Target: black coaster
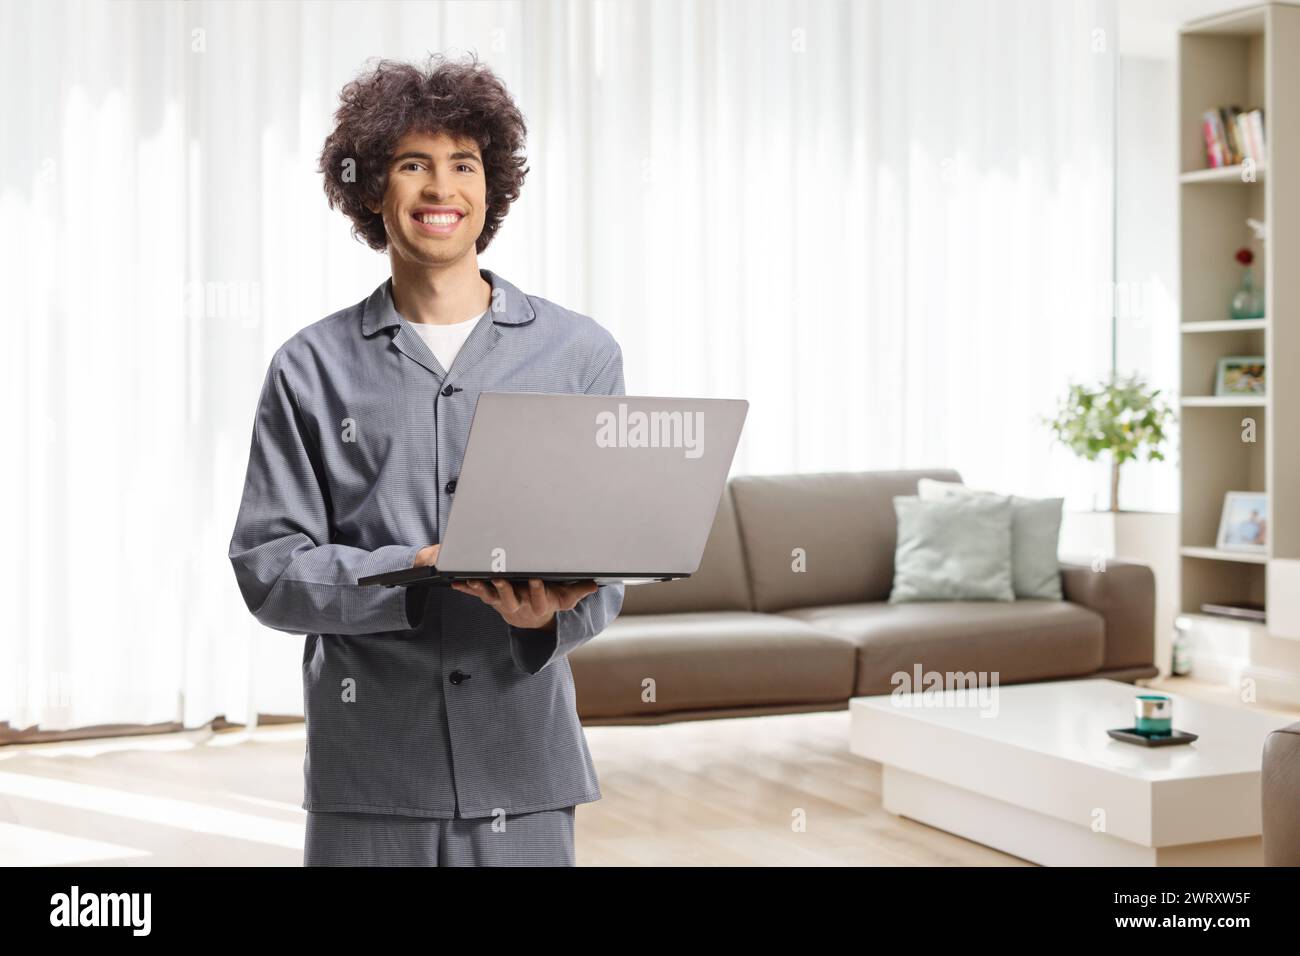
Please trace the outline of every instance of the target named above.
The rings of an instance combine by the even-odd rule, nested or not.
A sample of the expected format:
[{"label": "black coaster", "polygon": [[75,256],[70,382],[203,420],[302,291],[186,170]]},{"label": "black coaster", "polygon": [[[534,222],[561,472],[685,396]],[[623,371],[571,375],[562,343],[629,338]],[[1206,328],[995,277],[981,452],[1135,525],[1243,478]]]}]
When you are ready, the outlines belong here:
[{"label": "black coaster", "polygon": [[1155,747],[1186,744],[1198,739],[1198,734],[1173,729],[1169,734],[1151,734],[1139,733],[1135,728],[1110,729],[1106,731],[1111,738],[1121,741],[1148,747]]}]

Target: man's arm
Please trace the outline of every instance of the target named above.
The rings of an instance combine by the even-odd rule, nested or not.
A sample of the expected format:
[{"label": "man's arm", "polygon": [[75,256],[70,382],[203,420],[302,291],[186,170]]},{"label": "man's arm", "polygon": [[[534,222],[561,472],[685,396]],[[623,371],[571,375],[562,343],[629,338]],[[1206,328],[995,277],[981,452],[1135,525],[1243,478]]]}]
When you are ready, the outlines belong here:
[{"label": "man's arm", "polygon": [[330,543],[328,508],[317,469],[323,466],[277,356],[270,364],[259,400],[242,500],[228,552],[243,599],[257,620],[270,628],[296,634],[317,633],[348,634],[406,630],[419,626],[428,594],[421,588],[362,587],[356,584],[358,577],[411,567],[421,546],[391,545],[371,551]]},{"label": "man's arm", "polygon": [[[625,585],[618,583],[603,586],[580,600],[571,610],[557,610],[550,629],[521,629],[508,624],[511,653],[516,665],[528,674],[534,674],[584,644],[603,631],[618,616],[624,599]],[[621,348],[615,343],[612,352],[592,382],[585,390],[586,394],[625,395]]]}]

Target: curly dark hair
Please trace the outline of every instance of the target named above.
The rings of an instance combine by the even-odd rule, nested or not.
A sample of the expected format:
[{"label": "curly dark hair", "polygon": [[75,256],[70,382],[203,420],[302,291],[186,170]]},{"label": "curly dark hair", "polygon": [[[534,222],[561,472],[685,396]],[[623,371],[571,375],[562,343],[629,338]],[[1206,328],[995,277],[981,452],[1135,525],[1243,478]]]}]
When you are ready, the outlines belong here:
[{"label": "curly dark hair", "polygon": [[[426,68],[384,58],[341,90],[334,128],[326,139],[318,162],[330,208],[339,208],[353,221],[352,234],[379,252],[387,248],[388,240],[381,214],[372,212],[366,204],[380,205],[387,186],[388,166],[395,147],[402,136],[412,131],[474,139],[484,162],[487,203],[484,226],[475,246],[481,254],[497,232],[511,204],[518,199],[528,169],[524,152],[526,129],[524,118],[501,80],[472,54],[467,62],[450,61],[440,54],[431,54]],[[346,181],[347,160],[354,160],[355,181]]]}]

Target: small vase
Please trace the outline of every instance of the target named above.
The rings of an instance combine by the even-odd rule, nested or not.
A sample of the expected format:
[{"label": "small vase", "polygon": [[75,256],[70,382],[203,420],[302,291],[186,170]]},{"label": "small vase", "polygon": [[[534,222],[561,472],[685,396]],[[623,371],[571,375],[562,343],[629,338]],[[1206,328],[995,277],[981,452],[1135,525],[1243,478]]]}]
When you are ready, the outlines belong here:
[{"label": "small vase", "polygon": [[1235,320],[1263,318],[1265,314],[1264,297],[1262,291],[1255,286],[1251,268],[1245,268],[1243,273],[1240,287],[1234,295],[1231,304],[1231,318]]}]

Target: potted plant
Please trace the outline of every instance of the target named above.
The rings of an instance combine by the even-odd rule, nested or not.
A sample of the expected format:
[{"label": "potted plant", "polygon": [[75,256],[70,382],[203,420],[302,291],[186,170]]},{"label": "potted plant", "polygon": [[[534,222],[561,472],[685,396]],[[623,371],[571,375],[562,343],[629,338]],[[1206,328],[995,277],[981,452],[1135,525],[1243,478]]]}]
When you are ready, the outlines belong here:
[{"label": "potted plant", "polygon": [[1113,378],[1096,386],[1073,384],[1059,406],[1056,417],[1046,420],[1057,440],[1085,460],[1095,461],[1107,454],[1110,460],[1110,512],[1119,512],[1120,467],[1127,461],[1137,460],[1143,454],[1148,462],[1165,460],[1162,448],[1167,438],[1166,430],[1173,420],[1173,411],[1161,396],[1160,390],[1150,388],[1135,375],[1124,379]]},{"label": "potted plant", "polygon": [[1163,448],[1175,415],[1158,390],[1150,388],[1135,376],[1121,380],[1113,379],[1093,386],[1071,385],[1054,418],[1046,420],[1057,439],[1086,461],[1095,461],[1107,455],[1110,467],[1110,510],[1063,513],[1060,540],[1061,554],[1078,556],[1091,563],[1095,571],[1104,571],[1108,560],[1119,558],[1151,567],[1156,581],[1157,660],[1163,672],[1168,670],[1172,637],[1177,610],[1176,595],[1178,575],[1179,517],[1176,513],[1120,511],[1120,474],[1123,463],[1141,458],[1156,462],[1164,459]]}]

